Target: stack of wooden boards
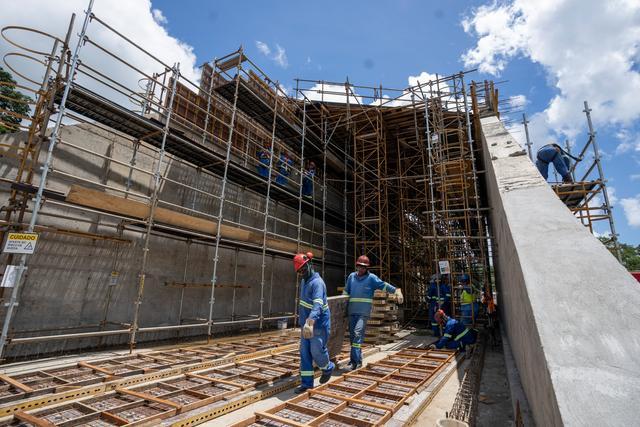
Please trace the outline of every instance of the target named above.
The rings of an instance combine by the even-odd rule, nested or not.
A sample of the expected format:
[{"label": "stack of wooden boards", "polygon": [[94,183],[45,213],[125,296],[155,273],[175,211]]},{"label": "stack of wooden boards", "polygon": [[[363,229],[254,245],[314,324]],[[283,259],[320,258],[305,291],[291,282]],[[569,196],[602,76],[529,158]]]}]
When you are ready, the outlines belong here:
[{"label": "stack of wooden boards", "polygon": [[395,334],[399,331],[398,312],[398,307],[395,295],[380,291],[375,291],[373,301],[371,313],[367,325],[365,339],[365,343],[376,344],[385,344],[395,341]]},{"label": "stack of wooden boards", "polygon": [[[373,302],[370,317],[367,323],[365,339],[364,342],[370,344],[385,344],[395,341],[395,335],[399,329],[398,313],[399,309],[395,295],[385,292],[377,290],[374,294]],[[338,287],[338,292],[342,293],[344,287]],[[348,330],[345,335],[348,340]]]}]

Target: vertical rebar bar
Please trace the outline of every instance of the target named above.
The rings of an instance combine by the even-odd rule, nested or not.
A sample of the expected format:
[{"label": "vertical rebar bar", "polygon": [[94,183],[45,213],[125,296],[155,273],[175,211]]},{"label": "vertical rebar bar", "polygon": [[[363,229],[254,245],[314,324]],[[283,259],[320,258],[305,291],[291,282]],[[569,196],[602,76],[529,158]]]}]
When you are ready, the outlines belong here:
[{"label": "vertical rebar bar", "polygon": [[273,111],[272,132],[271,139],[270,160],[267,181],[267,188],[265,204],[265,210],[263,228],[262,256],[261,269],[260,312],[259,332],[262,333],[264,316],[263,310],[264,300],[265,271],[266,263],[266,255],[267,237],[269,213],[270,201],[270,195],[272,180],[274,158],[276,134],[276,129],[278,113],[278,103],[279,97],[277,91],[278,84],[276,81],[274,96],[275,94],[275,99]]},{"label": "vertical rebar bar", "polygon": [[[237,108],[237,103],[241,78],[243,51],[242,46],[238,52],[238,59],[236,81],[234,92],[234,98],[227,142],[226,152],[219,205],[218,218],[214,251],[214,262],[211,283],[211,288],[208,319],[207,337],[208,343],[211,337],[213,324],[213,311],[215,303],[215,287],[217,279],[217,269],[219,258],[219,248],[223,217],[224,202],[226,193],[227,177],[229,166],[232,144],[232,140],[234,133]],[[217,68],[217,60],[214,64],[214,68]]]},{"label": "vertical rebar bar", "polygon": [[[302,205],[304,176],[305,168],[304,164],[305,160],[304,156],[305,152],[306,125],[307,117],[306,113],[307,103],[306,97],[303,97],[303,111],[302,129],[300,169],[299,191],[298,216],[297,239],[297,252],[300,253],[302,222]],[[299,299],[299,291],[300,282],[296,276],[296,284],[294,302],[294,323],[293,321],[294,328],[297,324],[298,309]],[[298,94],[298,81],[296,81],[296,97]],[[313,235],[311,235],[311,242],[313,239]],[[313,192],[313,185],[312,190]]]},{"label": "vertical rebar bar", "polygon": [[533,161],[532,148],[532,142],[531,142],[528,128],[528,124],[531,123],[527,120],[525,112],[521,115],[523,119],[521,123],[523,124],[525,132],[527,149],[530,160]]},{"label": "vertical rebar bar", "polygon": [[158,202],[158,197],[161,184],[162,166],[166,152],[165,150],[166,142],[169,132],[173,109],[173,103],[176,91],[177,84],[180,74],[179,67],[179,63],[175,63],[172,72],[172,76],[173,80],[169,97],[169,101],[166,107],[166,113],[165,124],[163,128],[163,136],[156,169],[154,175],[152,194],[150,201],[149,214],[147,221],[141,265],[136,299],[134,303],[134,315],[131,325],[129,347],[131,353],[135,347],[137,330],[139,327],[139,319],[140,307],[144,293],[147,265],[149,261],[149,248],[154,217]]}]

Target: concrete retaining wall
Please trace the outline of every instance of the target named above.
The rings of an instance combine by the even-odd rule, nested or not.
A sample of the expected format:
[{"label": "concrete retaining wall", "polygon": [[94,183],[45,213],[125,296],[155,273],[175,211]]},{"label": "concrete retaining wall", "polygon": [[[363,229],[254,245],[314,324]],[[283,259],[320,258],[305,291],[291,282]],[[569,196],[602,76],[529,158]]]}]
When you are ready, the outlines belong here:
[{"label": "concrete retaining wall", "polygon": [[[133,317],[133,303],[137,290],[144,235],[138,232],[126,230],[121,237],[131,242],[119,243],[42,231],[36,253],[29,260],[29,270],[19,298],[20,305],[12,323],[12,330],[24,332],[23,336],[93,331],[104,318],[111,322],[130,323]],[[208,318],[210,289],[200,288],[184,289],[165,286],[166,282],[208,283],[212,278],[214,246],[187,242],[161,236],[151,236],[149,264],[139,322],[141,327],[175,325],[182,319]],[[238,317],[256,315],[260,312],[262,253],[221,247],[217,275],[219,284],[232,284],[237,256],[237,284],[251,287],[236,289],[236,303],[232,304],[233,288],[216,288],[214,319],[229,319],[233,310]],[[91,183],[69,178],[59,172],[71,173],[85,179],[124,189],[128,178],[129,168],[61,143],[55,151],[54,166],[46,187],[66,194],[72,182],[98,189]],[[296,278],[289,257],[267,255],[263,309],[265,314],[293,311]],[[84,212],[47,202],[37,224],[85,232],[116,235],[117,220],[110,216]],[[112,157],[128,164],[132,154],[132,143],[114,134],[84,124],[65,127],[62,133],[63,140],[95,152]],[[127,334],[108,338],[59,341],[10,347],[9,356],[34,355],[58,351],[127,343]],[[163,201],[217,215],[219,205],[216,199],[165,180],[159,196]],[[170,179],[186,183],[215,194],[220,194],[220,180],[169,158],[162,169]],[[227,188],[227,200],[264,212],[265,197],[231,183]],[[264,221],[263,216],[226,202],[223,217],[261,229]],[[139,342],[151,341],[202,334],[205,328],[179,331],[144,333],[139,336]],[[17,168],[16,150],[3,148],[0,173],[3,178],[13,179]],[[325,278],[329,291],[334,293],[344,281],[344,268],[326,265]],[[155,169],[158,153],[141,145],[135,167],[151,171]],[[134,170],[131,189],[135,193],[150,194],[151,175]],[[294,224],[299,220],[297,211],[277,203],[271,203],[271,214]],[[269,220],[269,230],[295,238],[297,227]],[[303,225],[322,233],[322,220],[303,215]],[[343,239],[336,234],[330,234],[326,245],[334,250],[343,251]],[[24,134],[0,137],[1,141],[16,146],[24,139]],[[0,205],[6,205],[9,188],[8,182],[0,182]],[[342,196],[329,191],[330,202],[341,210]],[[109,286],[113,269],[119,272],[117,286]],[[3,270],[8,256],[2,253],[0,261]],[[245,328],[256,324],[245,324],[225,329]],[[321,248],[322,242],[319,234],[314,243]],[[77,217],[73,222],[58,215]],[[333,254],[334,261],[342,261],[342,257]],[[183,296],[183,309],[180,317],[180,301]],[[0,315],[4,320],[4,308],[0,306]],[[40,180],[37,175],[33,181],[36,186]],[[9,290],[5,290],[4,298],[8,298]]]},{"label": "concrete retaining wall", "polygon": [[570,425],[636,425],[640,399],[640,286],[595,237],[588,232],[557,197],[519,146],[496,117],[482,118],[482,127],[487,187],[496,255],[496,271],[499,293],[499,307],[520,375],[536,424],[543,426]]}]

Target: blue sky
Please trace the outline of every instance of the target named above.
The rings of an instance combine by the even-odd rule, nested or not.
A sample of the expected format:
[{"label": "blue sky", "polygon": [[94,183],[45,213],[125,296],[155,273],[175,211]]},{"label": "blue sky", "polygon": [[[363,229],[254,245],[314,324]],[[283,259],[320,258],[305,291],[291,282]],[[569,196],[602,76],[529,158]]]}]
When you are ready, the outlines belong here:
[{"label": "blue sky", "polygon": [[[640,244],[640,66],[640,2],[636,0],[544,0],[456,1],[452,0],[344,1],[305,2],[284,0],[272,1],[219,2],[152,0],[95,0],[94,13],[169,63],[180,61],[182,71],[192,78],[197,78],[197,66],[244,46],[247,53],[271,78],[292,89],[296,78],[343,81],[347,78],[357,84],[402,88],[408,86],[408,78],[422,73],[446,75],[475,68],[480,69],[469,77],[476,80],[490,79],[498,82],[501,98],[513,113],[503,116],[519,141],[525,140],[520,121],[523,110],[528,114],[534,147],[568,138],[574,146],[586,142],[586,125],[581,103],[588,99],[593,109],[593,117],[603,155],[603,166],[613,194],[615,220],[621,240],[636,245]],[[38,28],[62,36],[71,13],[80,14],[75,26],[78,31],[88,0],[68,0],[62,3],[33,0],[5,4],[0,25],[24,25]],[[119,51],[123,57],[133,58],[140,55],[116,40],[111,40],[94,25],[90,36]],[[13,49],[0,39],[0,56]],[[596,230],[604,234],[609,229],[602,224]],[[89,49],[85,49],[85,61],[92,59]],[[114,69],[110,75],[121,73]]]}]

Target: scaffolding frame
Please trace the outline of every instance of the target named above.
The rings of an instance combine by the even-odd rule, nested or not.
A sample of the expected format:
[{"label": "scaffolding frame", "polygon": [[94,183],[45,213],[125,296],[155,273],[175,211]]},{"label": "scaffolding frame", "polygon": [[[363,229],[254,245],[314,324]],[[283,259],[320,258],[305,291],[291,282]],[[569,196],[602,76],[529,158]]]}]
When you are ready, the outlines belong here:
[{"label": "scaffolding frame", "polygon": [[[129,349],[135,348],[137,333],[198,328],[206,328],[209,339],[215,326],[256,323],[262,332],[266,322],[295,317],[296,307],[287,313],[271,313],[271,288],[273,281],[273,267],[267,275],[267,256],[288,258],[294,252],[318,246],[318,258],[325,264],[336,266],[343,255],[341,250],[327,246],[328,220],[346,230],[349,224],[340,222],[340,212],[327,215],[325,204],[303,198],[294,174],[285,177],[286,185],[272,183],[271,177],[278,175],[274,152],[288,150],[293,160],[303,171],[304,153],[299,158],[291,147],[291,139],[275,134],[284,117],[295,122],[300,105],[286,96],[277,82],[273,82],[239,50],[205,65],[200,86],[181,75],[178,63],[170,67],[92,13],[90,6],[85,13],[85,24],[76,44],[96,49],[137,76],[141,92],[102,73],[88,61],[77,62],[78,55],[71,56],[68,44],[73,18],[65,44],[55,37],[52,52],[47,54],[44,84],[36,91],[38,104],[29,127],[29,149],[20,152],[21,167],[14,179],[2,179],[12,187],[9,205],[16,208],[7,211],[2,231],[25,229],[23,217],[30,214],[33,224],[30,230],[60,233],[113,243],[111,284],[118,284],[123,245],[129,245],[132,240],[122,237],[126,233],[141,233],[143,237],[142,259],[131,323],[109,322],[112,287],[107,285],[106,302],[102,322],[98,325],[80,325],[75,329],[99,329],[94,331],[23,338],[9,331],[13,313],[7,312],[0,350],[4,353],[8,344],[129,334]],[[51,168],[51,175],[78,184],[91,186],[149,206],[149,216],[139,218],[67,202],[64,196],[47,188],[47,177],[44,173],[38,187],[31,184],[37,164],[37,154],[50,118],[41,112],[54,103],[60,105],[55,117],[59,129],[65,129],[65,121],[75,121],[131,142],[133,148],[131,158],[125,160],[78,145],[58,135],[56,143],[83,155],[103,160],[111,167],[127,167],[128,178],[122,187],[80,176],[62,167]],[[165,285],[180,288],[179,324],[164,326],[140,326],[140,315],[152,235],[170,238],[186,244],[182,281],[171,282]],[[194,244],[214,247],[208,318],[182,319],[184,292],[204,285],[187,281],[190,250]],[[136,120],[153,119],[160,124],[144,135],[130,134],[116,123],[97,120],[80,107],[79,95],[93,95],[83,85],[89,82],[121,101],[117,106],[129,116],[138,111]],[[247,286],[237,286],[237,260],[240,250],[261,254],[260,315],[240,319],[236,314],[236,290]],[[126,62],[91,38],[91,25],[102,27],[138,49],[145,58],[153,60],[164,71],[151,74],[143,72],[137,65]],[[219,283],[216,273],[220,246],[234,249],[234,274],[231,319],[215,318],[215,287],[230,287]],[[168,209],[211,221],[214,234],[155,221],[157,209]],[[263,104],[271,111],[272,123],[270,136],[255,118],[237,105],[240,88],[244,97],[254,95],[263,101],[273,99],[276,105]],[[88,233],[36,224],[38,217],[67,219],[82,224],[97,224],[81,216],[85,214],[109,218],[109,223],[101,224],[102,232]],[[262,147],[265,134],[269,135],[272,146],[269,165],[269,177],[264,178],[252,171],[258,164],[251,147]],[[224,227],[235,227],[243,233],[259,233],[260,239],[255,244],[236,240],[223,234]],[[263,208],[244,205],[237,193],[260,194],[265,186],[267,190]],[[300,214],[297,223],[278,216],[278,199],[295,206]],[[159,190],[169,185],[177,187],[183,194],[182,201],[163,200]],[[153,184],[147,194],[136,189],[133,174],[142,174],[152,178]],[[302,211],[322,216],[322,233],[304,224]],[[168,174],[173,164],[197,173],[194,182]],[[226,84],[234,85],[236,94],[231,104],[217,89]],[[218,210],[217,214],[196,206],[196,201],[205,199]],[[319,146],[301,131],[302,141],[321,153],[327,148]],[[35,191],[44,202],[30,209],[27,202]],[[221,191],[211,190],[204,185],[221,176]],[[71,92],[73,99],[68,110],[65,94],[60,98],[61,84]],[[262,217],[262,227],[252,226],[244,214]],[[226,183],[231,180],[242,189],[229,197]],[[152,158],[155,167],[151,170],[138,165],[143,157]],[[170,145],[176,138],[188,148],[185,153],[176,152],[175,146]],[[58,215],[54,209],[62,207],[78,214]],[[238,215],[222,214],[225,206],[233,206]],[[270,286],[268,313],[266,309],[266,286]],[[120,105],[123,99],[134,104],[134,109]],[[273,199],[271,187],[278,187],[279,194]],[[17,297],[10,301],[11,310],[17,305]],[[51,161],[54,157],[53,144],[50,149]],[[211,159],[208,163],[200,158],[206,156]],[[57,74],[50,76],[57,64]],[[323,203],[328,197],[323,189]],[[223,150],[225,155],[214,155]]]},{"label": "scaffolding frame", "polygon": [[[486,81],[483,93],[473,82],[468,96],[463,72],[401,89],[312,80],[297,79],[293,98],[246,56],[242,47],[203,65],[200,83],[191,82],[180,70],[180,63],[169,66],[91,12],[90,4],[73,56],[68,43],[54,37],[52,52],[44,52],[46,72],[29,129],[29,149],[21,150],[19,174],[1,181],[11,186],[10,200],[2,231],[26,229],[24,218],[30,215],[30,230],[66,234],[109,243],[111,272],[108,285],[119,285],[121,269],[133,235],[142,236],[141,259],[131,322],[110,321],[113,286],[107,286],[101,324],[73,327],[97,331],[24,337],[21,330],[10,333],[11,314],[7,314],[0,349],[3,355],[8,344],[126,335],[132,352],[140,333],[202,329],[210,339],[217,327],[253,323],[262,331],[268,321],[297,317],[298,280],[294,306],[284,314],[271,312],[273,266],[268,273],[268,257],[289,257],[295,252],[316,251],[323,276],[327,265],[342,267],[346,277],[351,260],[364,253],[373,261],[371,271],[405,289],[408,310],[415,312],[424,306],[428,278],[439,270],[438,261],[449,261],[452,278],[465,272],[481,287],[491,287],[487,207],[480,204],[478,156],[480,149],[474,138],[481,104],[497,113],[497,91]],[[165,285],[179,289],[178,325],[143,325],[141,310],[152,251],[151,240],[157,237],[172,239],[186,247],[180,277]],[[55,158],[57,146],[104,162],[111,168],[124,169],[127,179],[121,185],[84,176],[60,162],[33,185],[39,150],[45,141],[46,125],[55,118],[57,124],[46,165]],[[238,257],[246,252],[260,255],[259,314],[236,316],[237,291],[247,287],[238,283]],[[69,120],[131,144],[130,158],[74,143],[61,133]],[[135,63],[125,61],[92,38],[93,27],[111,32],[157,66],[156,72],[148,73]],[[212,248],[211,277],[208,283],[189,282],[189,267],[197,246]],[[85,58],[79,61],[80,46],[95,52],[129,70],[128,82],[114,80]],[[190,288],[210,288],[207,317],[184,318],[184,297]],[[70,197],[92,188],[131,210],[82,203]],[[306,160],[318,161],[321,166],[311,198],[301,194]],[[221,248],[233,249],[233,284],[222,283],[218,276]],[[216,316],[216,288],[233,287],[230,317]],[[62,219],[101,229],[89,232],[50,226],[52,219]],[[267,176],[259,174],[257,152],[268,148]],[[51,176],[72,186],[69,194],[63,194],[47,184]],[[297,211],[297,220],[289,220],[278,215],[281,205]],[[242,194],[264,198],[256,207],[243,203]],[[331,205],[328,193],[342,200],[341,209]],[[57,106],[59,110],[49,117],[44,106]],[[140,175],[152,180],[149,187],[140,184]],[[175,189],[177,196],[167,195],[166,188]],[[131,214],[132,209],[144,209],[144,214]],[[273,177],[284,178],[285,184],[274,182]],[[36,193],[35,207],[27,202]],[[299,173],[283,173],[283,166]],[[291,158],[291,168],[280,157]],[[187,219],[200,225],[185,226]]]}]

